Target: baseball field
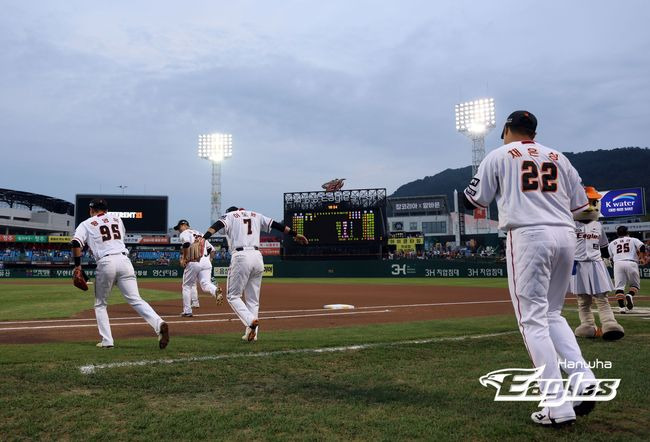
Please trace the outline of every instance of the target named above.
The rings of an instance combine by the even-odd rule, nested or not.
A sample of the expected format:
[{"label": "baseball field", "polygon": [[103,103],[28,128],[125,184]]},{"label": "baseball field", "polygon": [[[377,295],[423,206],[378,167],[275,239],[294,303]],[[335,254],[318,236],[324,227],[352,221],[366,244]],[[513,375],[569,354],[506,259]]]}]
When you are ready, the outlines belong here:
[{"label": "baseball field", "polygon": [[[594,412],[571,427],[558,430],[536,427],[528,417],[537,408],[535,402],[494,402],[495,389],[480,385],[479,378],[491,371],[507,368],[530,368],[530,362],[516,326],[505,279],[266,279],[262,287],[259,341],[249,343],[241,340],[243,328],[227,305],[217,307],[211,297],[203,295],[193,318],[181,318],[180,280],[139,280],[141,292],[170,325],[171,341],[167,350],[159,351],[155,334],[114,290],[109,311],[116,347],[105,351],[95,347],[98,337],[92,310],[93,295],[75,290],[67,280],[15,280],[0,281],[0,440],[194,440],[549,440],[649,440],[650,392],[647,371],[650,348],[650,291],[642,290],[636,314],[617,315],[627,334],[621,341],[579,340],[587,361],[611,361],[611,368],[596,367],[597,378],[621,378],[616,399],[598,404]],[[574,302],[569,299],[564,313],[574,328],[578,323]],[[356,306],[351,310],[326,310],[323,304],[344,303]]]}]

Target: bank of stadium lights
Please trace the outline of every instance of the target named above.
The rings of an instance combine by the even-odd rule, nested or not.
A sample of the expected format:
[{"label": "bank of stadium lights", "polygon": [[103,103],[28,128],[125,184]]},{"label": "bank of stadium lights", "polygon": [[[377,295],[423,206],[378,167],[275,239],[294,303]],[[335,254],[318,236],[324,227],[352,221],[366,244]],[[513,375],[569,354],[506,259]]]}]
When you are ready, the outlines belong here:
[{"label": "bank of stadium lights", "polygon": [[455,112],[456,130],[461,133],[469,137],[472,141],[473,146],[472,153],[472,170],[475,175],[479,165],[485,155],[485,147],[484,138],[487,133],[496,126],[494,98],[483,98],[455,105]]},{"label": "bank of stadium lights", "polygon": [[212,183],[211,206],[211,224],[217,221],[222,214],[221,211],[221,163],[226,159],[232,157],[232,135],[223,133],[214,133],[210,134],[199,135],[198,144],[198,156],[202,159],[209,160],[212,164]]},{"label": "bank of stadium lights", "polygon": [[221,162],[223,159],[232,157],[232,134],[212,133],[214,134],[199,135],[198,154],[201,159],[208,159],[214,162]]}]

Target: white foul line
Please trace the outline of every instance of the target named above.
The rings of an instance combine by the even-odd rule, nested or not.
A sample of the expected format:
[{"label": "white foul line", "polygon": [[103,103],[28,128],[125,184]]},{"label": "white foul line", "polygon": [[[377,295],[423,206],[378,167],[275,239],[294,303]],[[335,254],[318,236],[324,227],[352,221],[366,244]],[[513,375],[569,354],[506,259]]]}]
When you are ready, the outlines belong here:
[{"label": "white foul line", "polygon": [[[408,304],[370,306],[363,306],[355,307],[355,310],[362,310],[388,308],[404,308],[423,307],[446,306],[482,304],[505,303],[510,303],[510,300],[487,300],[483,301],[466,301],[452,302],[430,303]],[[53,319],[32,320],[0,322],[0,331],[5,330],[16,330],[14,329],[5,329],[1,326],[16,324],[49,323],[74,322],[83,322],[91,321],[95,323],[96,319],[92,317],[89,318]],[[316,312],[329,311],[329,309],[318,308],[316,309],[302,309],[266,311],[261,313],[269,314],[305,312]],[[222,313],[215,313],[195,314],[194,317],[215,316],[232,316],[233,312],[224,312]],[[110,318],[111,326],[120,324],[113,324],[114,321],[127,320],[135,320],[141,318],[138,316]],[[169,315],[164,315],[163,318],[169,318]],[[191,322],[198,322],[196,321],[188,320]]]},{"label": "white foul line", "polygon": [[[260,316],[259,320],[268,320],[287,319],[313,317],[328,316],[360,315],[363,314],[386,313],[391,311],[389,309],[358,312],[344,312],[295,315]],[[92,327],[98,327],[95,323],[91,324],[54,325],[40,326],[19,327],[7,328],[0,328],[0,332],[5,331],[30,330],[45,329],[75,328]],[[195,320],[188,321],[184,320],[170,321],[164,321],[169,324],[182,324],[189,325],[199,323],[211,323],[239,321],[237,317],[231,318]],[[111,327],[137,325],[149,325],[145,322],[129,322],[127,323],[121,323],[111,324]]]},{"label": "white foul line", "polygon": [[320,354],[352,351],[386,347],[393,347],[405,345],[413,345],[443,342],[462,341],[472,339],[478,339],[501,336],[510,334],[519,333],[516,331],[476,335],[468,335],[452,337],[444,337],[391,342],[370,343],[345,346],[317,348],[310,348],[261,352],[240,353],[224,354],[194,357],[171,359],[161,359],[119,362],[104,364],[92,364],[79,367],[81,373],[87,375],[92,374],[101,369],[143,366],[162,364],[167,364],[208,361],[230,359],[246,358],[267,357],[295,354]]}]

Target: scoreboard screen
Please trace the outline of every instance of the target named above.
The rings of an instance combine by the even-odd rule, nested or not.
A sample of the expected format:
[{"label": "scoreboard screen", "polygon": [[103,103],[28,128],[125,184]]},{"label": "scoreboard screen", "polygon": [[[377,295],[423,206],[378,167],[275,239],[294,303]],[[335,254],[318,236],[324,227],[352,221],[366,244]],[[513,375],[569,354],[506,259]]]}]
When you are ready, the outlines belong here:
[{"label": "scoreboard screen", "polygon": [[163,234],[167,232],[168,224],[168,196],[144,196],[80,194],[76,195],[75,214],[75,224],[76,226],[89,217],[88,209],[88,205],[93,198],[101,198],[106,200],[108,204],[108,212],[115,213],[120,216],[124,224],[127,233],[138,233]]},{"label": "scoreboard screen", "polygon": [[311,245],[340,245],[378,242],[384,240],[382,214],[380,208],[371,208],[343,210],[336,205],[332,205],[319,210],[299,210],[287,214],[293,229],[307,237]]}]

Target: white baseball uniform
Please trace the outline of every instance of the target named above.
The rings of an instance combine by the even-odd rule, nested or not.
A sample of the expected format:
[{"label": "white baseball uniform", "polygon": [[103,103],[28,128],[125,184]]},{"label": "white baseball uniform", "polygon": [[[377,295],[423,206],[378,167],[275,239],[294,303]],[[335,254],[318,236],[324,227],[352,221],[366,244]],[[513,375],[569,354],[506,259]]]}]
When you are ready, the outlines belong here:
[{"label": "white baseball uniform", "polygon": [[611,279],[601,255],[601,248],[608,246],[608,240],[601,223],[597,221],[591,221],[587,223],[576,221],[575,226],[576,238],[577,242],[575,260],[571,281],[570,292],[576,294],[582,294],[595,295],[607,293],[613,290]]},{"label": "white baseball uniform", "polygon": [[[475,176],[464,191],[467,199],[477,207],[484,208],[496,197],[499,211],[499,227],[507,232],[507,256],[509,288],[519,328],[535,368],[544,366],[542,379],[560,379],[561,375],[557,356],[570,363],[564,366],[577,368],[567,369],[568,374],[581,371],[586,379],[594,378],[583,357],[572,330],[561,313],[568,288],[576,249],[575,225],[571,212],[582,209],[589,203],[579,175],[564,155],[532,141],[522,141],[507,144],[490,152],[481,163]],[[570,402],[553,409],[555,415],[569,416],[574,413]]]},{"label": "white baseball uniform", "polygon": [[[217,286],[212,283],[211,276],[212,264],[209,256],[212,248],[208,241],[205,241],[202,259],[198,262],[188,262],[184,270],[182,284],[183,312],[191,314],[194,295],[196,292],[196,284],[198,280],[202,290],[216,297]],[[182,244],[192,244],[197,238],[201,238],[202,234],[195,230],[189,228],[180,233],[179,237]],[[196,296],[196,303],[198,303],[198,293]]]},{"label": "white baseball uniform", "polygon": [[640,290],[640,280],[638,264],[639,260],[638,254],[641,247],[645,244],[636,238],[625,236],[613,240],[609,245],[609,253],[613,260],[615,288],[618,291],[624,291],[627,284]]},{"label": "white baseball uniform", "polygon": [[74,238],[81,244],[82,248],[87,244],[91,250],[97,263],[95,285],[95,314],[103,346],[114,346],[107,309],[107,299],[115,283],[127,301],[134,309],[154,330],[158,334],[163,321],[148,303],[140,297],[134,270],[123,241],[125,230],[122,220],[117,216],[109,212],[91,217],[81,223],[75,231]]},{"label": "white baseball uniform", "polygon": [[[261,214],[245,210],[231,211],[219,219],[226,225],[223,230],[226,234],[231,254],[231,262],[228,270],[227,285],[227,299],[234,311],[246,327],[250,326],[254,320],[258,318],[260,289],[264,268],[263,258],[259,250],[260,242],[260,232],[270,232],[273,220]],[[245,301],[241,299],[244,294]]]}]

